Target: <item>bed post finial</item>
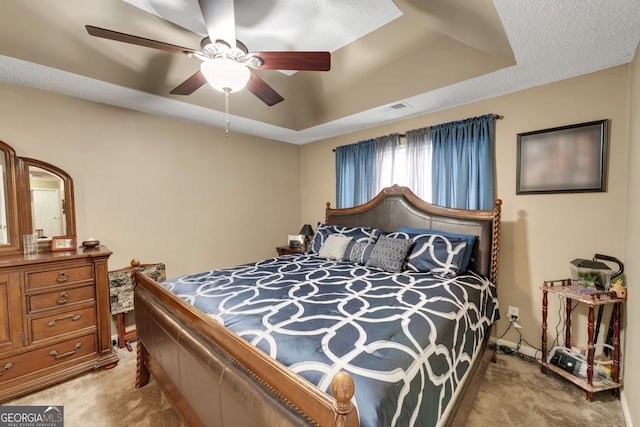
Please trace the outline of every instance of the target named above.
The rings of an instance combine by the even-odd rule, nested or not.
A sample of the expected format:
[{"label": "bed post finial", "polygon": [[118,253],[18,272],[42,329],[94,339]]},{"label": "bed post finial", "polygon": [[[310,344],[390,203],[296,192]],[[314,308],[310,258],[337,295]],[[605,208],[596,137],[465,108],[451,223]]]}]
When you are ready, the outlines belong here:
[{"label": "bed post finial", "polygon": [[326,203],[325,214],[325,224],[328,224],[329,222],[329,212],[331,208],[331,202],[327,201]]},{"label": "bed post finial", "polygon": [[355,386],[352,377],[347,373],[343,371],[339,371],[333,378],[331,382],[331,392],[335,399],[334,404],[334,409],[336,413],[336,417],[334,423],[334,427],[343,427],[347,425],[348,420],[347,419],[352,412],[354,408],[351,400],[355,391]]},{"label": "bed post finial", "polygon": [[130,263],[133,268],[135,268],[139,266],[140,265],[140,261],[137,259],[132,259]]}]

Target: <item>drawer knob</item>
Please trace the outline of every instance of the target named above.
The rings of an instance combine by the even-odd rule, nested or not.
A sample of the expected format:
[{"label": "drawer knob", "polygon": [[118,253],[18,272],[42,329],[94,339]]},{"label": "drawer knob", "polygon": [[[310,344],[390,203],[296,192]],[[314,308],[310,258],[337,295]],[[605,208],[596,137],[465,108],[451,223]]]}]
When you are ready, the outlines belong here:
[{"label": "drawer knob", "polygon": [[74,321],[80,320],[81,316],[82,315],[76,314],[74,315],[70,314],[65,316],[57,318],[48,322],[48,327],[54,327],[58,321],[61,321],[70,319]]},{"label": "drawer knob", "polygon": [[0,370],[0,376],[1,376],[8,372],[9,369],[13,368],[13,363],[6,363]]},{"label": "drawer knob", "polygon": [[59,283],[63,283],[67,282],[69,277],[67,272],[65,270],[61,270],[58,274],[58,276],[56,280]]},{"label": "drawer knob", "polygon": [[49,354],[51,356],[55,358],[56,359],[60,359],[74,354],[82,347],[82,343],[80,342],[76,344],[75,343],[74,349],[68,352],[61,354],[59,354],[56,350],[52,350]]},{"label": "drawer knob", "polygon": [[65,291],[61,291],[58,298],[56,301],[57,303],[61,305],[67,303],[69,300],[69,296],[67,292]]}]

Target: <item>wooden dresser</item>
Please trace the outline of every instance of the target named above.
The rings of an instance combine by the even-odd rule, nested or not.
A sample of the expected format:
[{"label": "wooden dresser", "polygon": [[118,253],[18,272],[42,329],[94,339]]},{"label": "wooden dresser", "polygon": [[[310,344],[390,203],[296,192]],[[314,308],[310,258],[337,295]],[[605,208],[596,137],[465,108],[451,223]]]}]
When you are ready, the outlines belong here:
[{"label": "wooden dresser", "polygon": [[110,338],[110,311],[107,261],[112,252],[105,247],[85,248],[80,246],[77,250],[61,252],[43,252],[32,255],[19,254],[0,257],[0,402],[34,391],[96,368],[114,366],[119,362]]}]

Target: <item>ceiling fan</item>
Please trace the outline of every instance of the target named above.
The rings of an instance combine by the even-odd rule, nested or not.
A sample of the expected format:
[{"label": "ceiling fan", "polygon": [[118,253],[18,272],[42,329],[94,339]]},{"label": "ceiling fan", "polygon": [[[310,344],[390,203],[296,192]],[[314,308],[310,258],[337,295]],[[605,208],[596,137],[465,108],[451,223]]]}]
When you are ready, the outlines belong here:
[{"label": "ceiling fan", "polygon": [[192,49],[89,25],[84,26],[88,33],[93,36],[186,55],[203,61],[200,69],[169,93],[179,95],[189,95],[208,82],[215,88],[227,94],[241,89],[245,87],[270,107],[285,99],[256,74],[253,70],[287,70],[328,71],[330,67],[330,52],[295,51],[273,52],[249,52],[246,46],[236,39],[234,0],[198,0],[209,35],[202,40],[200,50]]}]

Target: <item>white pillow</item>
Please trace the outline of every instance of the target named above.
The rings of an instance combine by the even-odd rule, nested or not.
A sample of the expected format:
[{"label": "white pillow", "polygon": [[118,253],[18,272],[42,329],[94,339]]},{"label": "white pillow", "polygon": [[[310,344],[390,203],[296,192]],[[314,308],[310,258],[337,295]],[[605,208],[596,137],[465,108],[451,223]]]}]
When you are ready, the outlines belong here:
[{"label": "white pillow", "polygon": [[323,258],[334,260],[342,260],[345,253],[347,247],[351,241],[353,237],[348,237],[338,234],[331,234],[322,245],[318,255]]}]

